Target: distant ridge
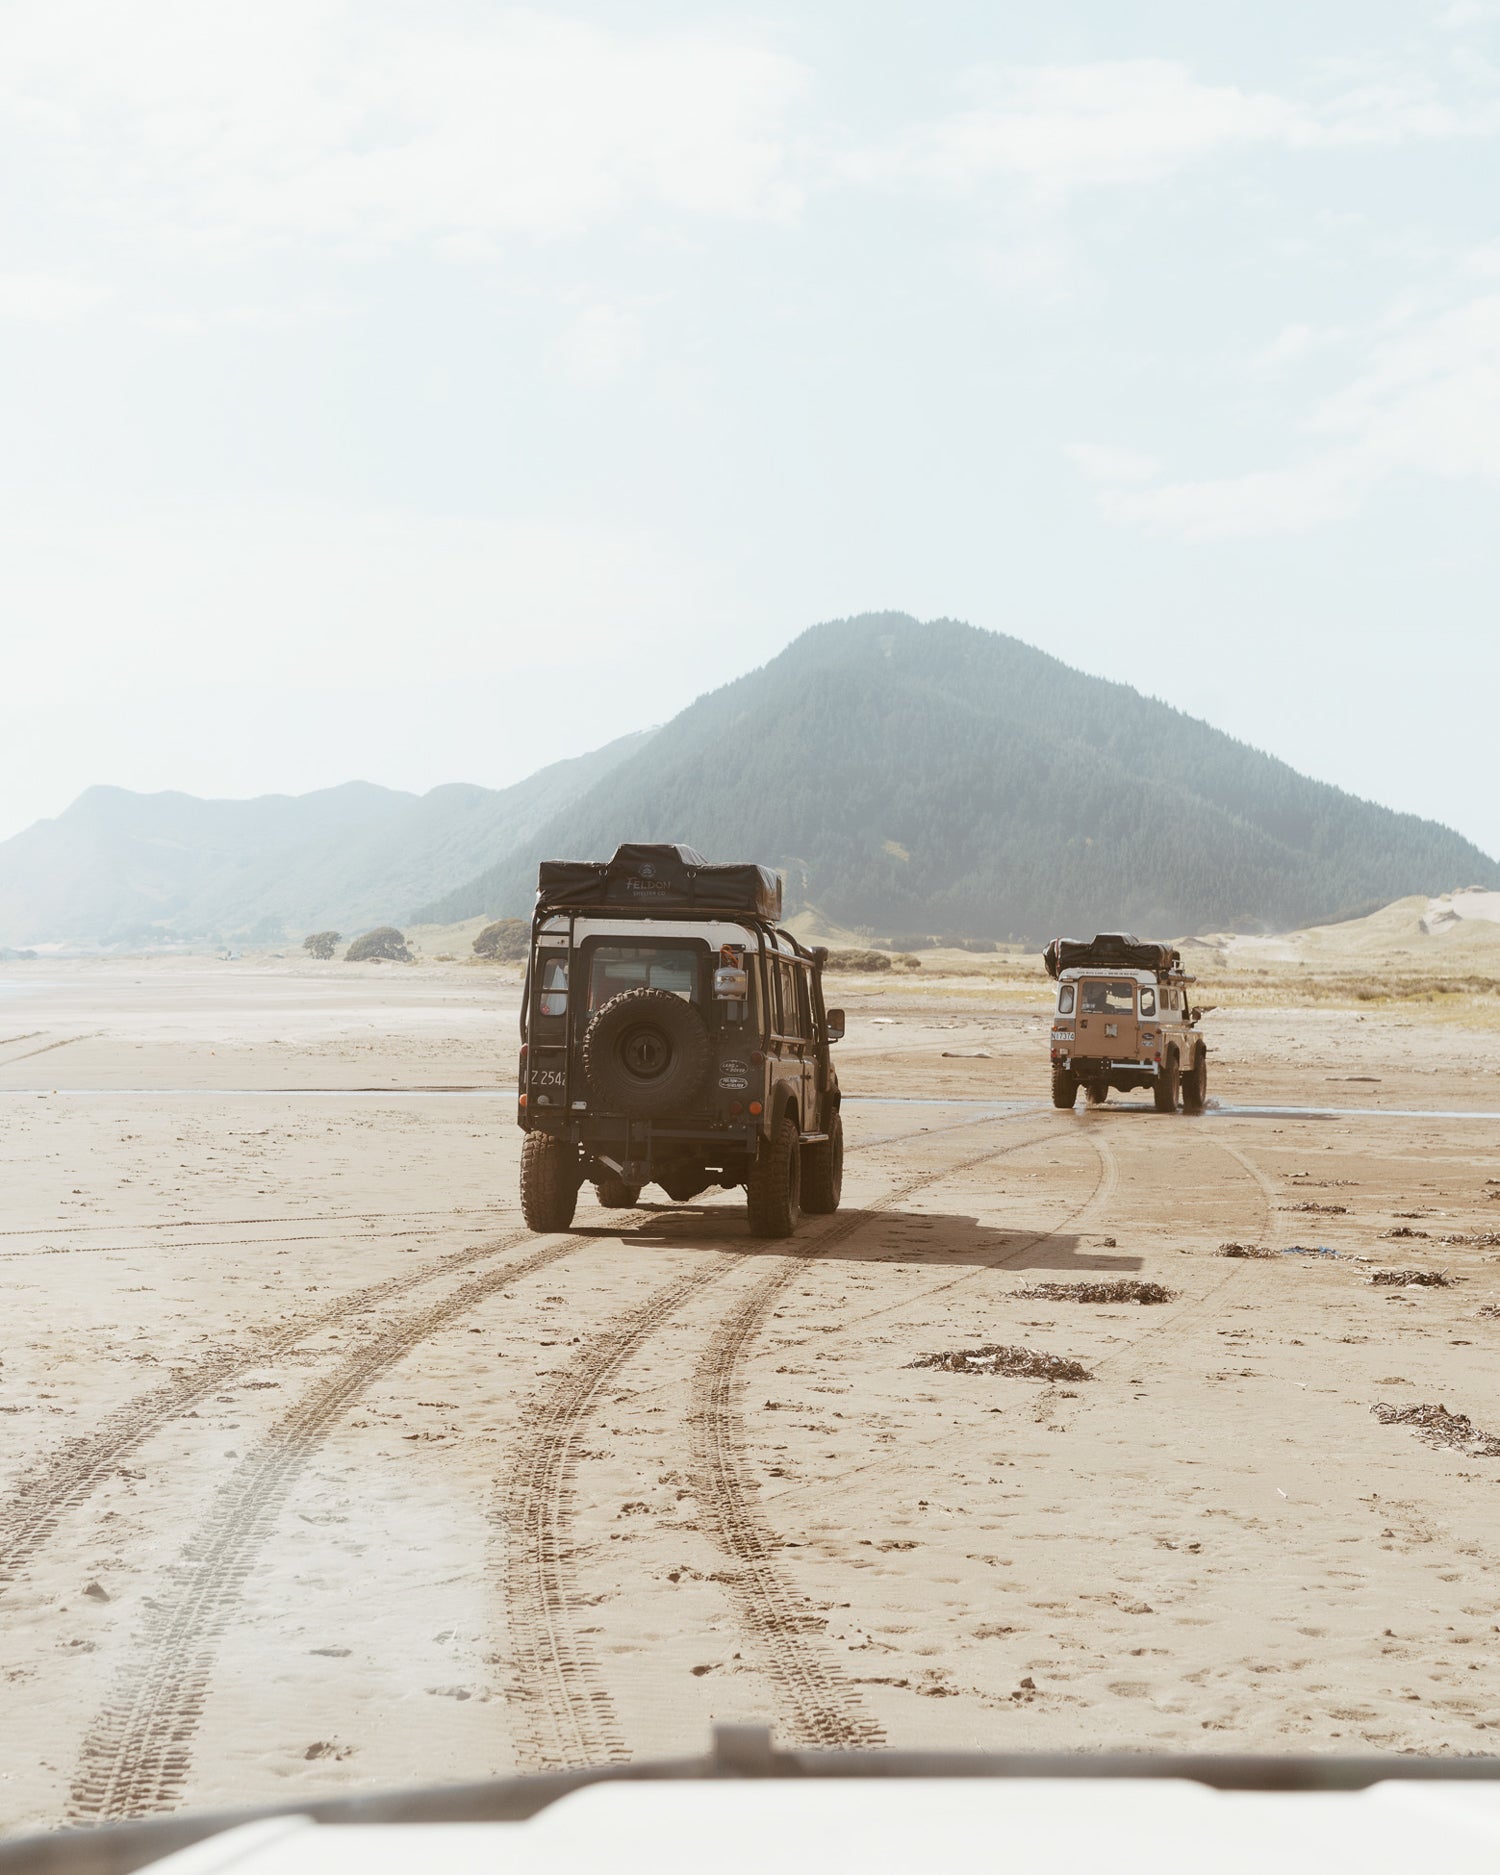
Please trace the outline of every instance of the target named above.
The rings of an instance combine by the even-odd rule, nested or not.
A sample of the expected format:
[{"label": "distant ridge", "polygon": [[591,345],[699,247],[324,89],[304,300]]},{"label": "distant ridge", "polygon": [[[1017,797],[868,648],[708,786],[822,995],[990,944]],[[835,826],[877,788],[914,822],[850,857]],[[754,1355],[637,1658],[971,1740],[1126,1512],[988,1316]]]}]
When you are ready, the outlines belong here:
[{"label": "distant ridge", "polygon": [[767,665],[695,701],[637,752],[527,835],[508,857],[419,908],[432,922],[527,911],[539,857],[605,858],[621,840],[683,840],[717,860],[755,858],[786,871],[789,911],[812,905],[831,923],[872,932],[1029,939],[1109,927],[1159,932],[1286,929],[1364,913],[1401,896],[1471,884],[1500,886],[1500,865],[1450,828],[1356,799],[1127,686],[1089,676],[1014,638],[944,619],[925,624],[891,612],[814,626]]},{"label": "distant ridge", "polygon": [[1025,939],[1130,927],[1145,935],[1294,929],[1356,916],[1411,894],[1439,895],[1461,885],[1500,889],[1500,865],[1452,829],[1356,799],[1125,685],[1086,675],[1011,636],[886,612],[816,625],[765,666],[700,698],[667,724],[549,767],[503,791],[455,783],[418,796],[358,781],[306,795],[229,802],[93,787],[62,814],[0,844],[0,947],[62,942],[140,946],[171,939],[276,944],[326,926],[352,933],[380,923],[444,923],[529,910],[539,857],[602,858],[623,840],[683,840],[716,859],[765,861],[786,873],[788,915],[812,909],[827,925],[872,936]]},{"label": "distant ridge", "polygon": [[64,812],[0,844],[0,945],[50,942],[142,944],[169,938],[274,942],[318,927],[354,931],[407,914],[415,900],[445,889],[515,846],[649,741],[650,731],[624,737],[593,753],[559,762],[502,791],[451,783],[419,796],[358,781],[300,796],[269,795],[249,800],[206,800],[176,792],[146,795],[111,787],[90,788]]}]

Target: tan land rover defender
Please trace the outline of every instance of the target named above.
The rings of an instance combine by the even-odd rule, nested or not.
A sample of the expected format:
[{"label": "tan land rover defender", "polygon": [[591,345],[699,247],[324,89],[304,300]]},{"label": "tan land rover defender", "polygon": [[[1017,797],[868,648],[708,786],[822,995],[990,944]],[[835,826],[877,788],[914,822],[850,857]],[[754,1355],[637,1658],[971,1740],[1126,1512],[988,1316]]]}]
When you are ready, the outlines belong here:
[{"label": "tan land rover defender", "polygon": [[1182,973],[1180,953],[1167,944],[1140,941],[1127,934],[1111,933],[1088,940],[1056,939],[1043,953],[1048,973],[1058,984],[1051,1039],[1052,1100],[1057,1109],[1073,1109],[1080,1086],[1090,1104],[1105,1102],[1111,1089],[1151,1088],[1157,1112],[1203,1113],[1207,1098],[1207,1050],[1197,1027],[1202,1012],[1190,1005],[1188,990],[1195,979]]}]

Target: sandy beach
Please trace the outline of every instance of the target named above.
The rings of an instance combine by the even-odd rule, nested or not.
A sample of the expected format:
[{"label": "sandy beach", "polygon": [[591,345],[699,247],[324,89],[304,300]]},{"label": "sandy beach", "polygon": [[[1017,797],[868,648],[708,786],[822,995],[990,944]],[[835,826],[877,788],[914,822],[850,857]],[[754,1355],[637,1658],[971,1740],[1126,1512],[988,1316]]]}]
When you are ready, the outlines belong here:
[{"label": "sandy beach", "polygon": [[[7,1830],[702,1749],[713,1719],[763,1719],[796,1744],[1493,1752],[1500,1718],[1500,1376],[1500,1026],[1485,995],[1322,996],[1262,971],[1207,1016],[1214,1106],[1202,1119],[1159,1117],[1136,1096],[1060,1114],[1046,1100],[1048,985],[978,974],[837,982],[850,1030],[838,1053],[850,1150],[842,1211],[779,1245],[749,1238],[738,1193],[606,1213],[586,1193],[572,1234],[537,1238],[520,1224],[512,1098],[518,977],[509,970],[186,959],[31,964],[0,969],[0,1243],[7,1293],[0,1375],[1,1825]],[[1063,1357],[1082,1377],[1041,1379],[912,1363],[1000,1344]],[[1120,1278],[1165,1286],[1156,1305],[1026,1291]],[[1387,1269],[1447,1276],[1446,1283],[1374,1282]]]}]

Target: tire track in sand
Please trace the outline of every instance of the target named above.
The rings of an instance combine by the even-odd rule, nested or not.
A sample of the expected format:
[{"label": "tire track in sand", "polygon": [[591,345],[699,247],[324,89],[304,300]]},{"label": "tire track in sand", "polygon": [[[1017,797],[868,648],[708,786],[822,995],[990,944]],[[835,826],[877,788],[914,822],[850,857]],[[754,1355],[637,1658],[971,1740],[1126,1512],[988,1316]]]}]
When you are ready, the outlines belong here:
[{"label": "tire track in sand", "polygon": [[216,1492],[209,1513],[173,1569],[173,1592],[156,1600],[110,1695],[84,1737],[70,1794],[66,1821],[80,1825],[172,1810],[191,1767],[193,1742],[208,1694],[220,1640],[236,1612],[245,1579],[299,1472],[346,1410],[371,1382],[429,1337],[494,1293],[561,1261],[595,1238],[576,1234],[552,1240],[521,1260],[485,1272],[418,1310],[385,1325],[314,1383],[250,1450]]},{"label": "tire track in sand", "polygon": [[[514,1749],[523,1771],[626,1760],[630,1753],[595,1650],[576,1617],[592,1610],[573,1580],[578,1547],[570,1534],[581,1440],[604,1386],[693,1296],[743,1264],[745,1252],[730,1252],[664,1288],[620,1322],[596,1335],[549,1390],[533,1400],[526,1413],[529,1432],[513,1464],[509,1483],[494,1514],[504,1536],[502,1583],[514,1670],[514,1694],[520,1721]],[[1034,1141],[1022,1141],[904,1180],[869,1207],[825,1226],[788,1267],[841,1240],[912,1191]],[[847,1735],[869,1736],[861,1716],[844,1721]],[[991,1124],[1005,1124],[1028,1115],[996,1115]],[[927,1136],[920,1130],[900,1137],[917,1141]]]},{"label": "tire track in sand", "polygon": [[88,1039],[97,1039],[103,1031],[64,1037],[19,1055],[9,1057],[1,1066],[8,1067],[63,1047]]},{"label": "tire track in sand", "polygon": [[474,1215],[491,1215],[504,1206],[474,1206],[425,1211],[304,1213],[288,1217],[172,1220],[150,1221],[131,1225],[62,1223],[0,1230],[0,1239],[22,1235],[48,1237],[88,1233],[133,1231],[138,1232],[189,1229],[273,1228],[283,1224],[303,1224],[313,1222],[342,1222],[361,1223],[398,1218],[448,1217]]},{"label": "tire track in sand", "polygon": [[[759,1482],[749,1477],[749,1441],[741,1405],[743,1357],[761,1333],[770,1311],[801,1268],[855,1231],[872,1216],[922,1188],[1011,1152],[1055,1141],[1056,1131],[980,1154],[938,1172],[905,1179],[870,1209],[841,1220],[804,1251],[792,1254],[752,1288],[714,1333],[693,1376],[690,1407],[698,1501],[706,1530],[727,1561],[726,1579],[741,1622],[778,1697],[778,1719],[795,1744],[826,1748],[871,1748],[885,1743],[882,1727],[868,1715],[856,1690],[817,1642],[827,1622],[782,1575],[776,1560],[781,1545],[758,1503]],[[1100,1178],[1080,1214],[1114,1190],[1118,1165],[1107,1147],[1101,1157]],[[1029,1240],[1033,1244],[1061,1229],[1060,1225]],[[952,1282],[966,1281],[981,1271],[971,1271]]]},{"label": "tire track in sand", "polygon": [[[1158,1319],[1143,1323],[1137,1332],[1092,1361],[1095,1374],[1120,1367],[1129,1356],[1132,1366],[1140,1365],[1139,1354],[1144,1349],[1147,1361],[1160,1361],[1163,1352],[1197,1317],[1217,1307],[1222,1291],[1241,1280],[1252,1263],[1227,1258],[1222,1272],[1196,1293],[1185,1297]],[[1278,1219],[1277,1206],[1280,1190],[1275,1181],[1239,1150],[1194,1122],[1193,1143],[1210,1145],[1232,1158],[1255,1184],[1264,1210],[1264,1235],[1274,1247],[1285,1232]]]},{"label": "tire track in sand", "polygon": [[626,1761],[630,1755],[593,1649],[574,1619],[584,1608],[572,1579],[576,1546],[569,1533],[580,1439],[606,1382],[693,1296],[740,1264],[740,1254],[726,1253],[657,1293],[618,1324],[595,1336],[564,1372],[556,1385],[533,1401],[525,1414],[529,1430],[514,1461],[503,1501],[493,1514],[505,1533],[504,1595],[513,1668],[512,1696],[520,1716],[516,1746],[518,1769],[526,1771]]},{"label": "tire track in sand", "polygon": [[[1079,1229],[1111,1203],[1119,1185],[1119,1160],[1107,1141],[1089,1134],[1088,1141],[1099,1162],[1098,1177],[1087,1198],[1054,1225],[1022,1237],[1021,1241],[952,1277],[923,1290],[919,1300],[927,1300],[1004,1267],[1067,1228]],[[829,1333],[838,1336],[899,1311],[908,1304],[902,1300],[846,1317],[837,1327],[818,1336],[821,1346]],[[1053,1132],[1000,1149],[993,1156],[1053,1142],[1066,1135]],[[806,1345],[813,1338],[806,1336],[785,1342],[788,1349]]]},{"label": "tire track in sand", "polygon": [[503,1253],[532,1238],[530,1232],[516,1229],[485,1245],[475,1246],[345,1295],[315,1309],[267,1324],[251,1344],[216,1350],[183,1367],[166,1383],[107,1414],[92,1432],[68,1440],[41,1457],[12,1485],[0,1514],[0,1595],[19,1578],[38,1550],[48,1541],[62,1517],[83,1503],[116,1469],[122,1460],[172,1419],[191,1411],[207,1397],[270,1360],[286,1355],[304,1338],[403,1295],[423,1285]]},{"label": "tire track in sand", "polygon": [[[1122,1364],[1146,1343],[1148,1360],[1157,1353],[1156,1342],[1170,1344],[1176,1330],[1216,1301],[1223,1288],[1239,1279],[1250,1265],[1228,1259],[1224,1273],[1207,1288],[1170,1309],[1161,1320],[1143,1321],[1138,1333],[1092,1362],[1096,1373]],[[1108,1205],[1118,1189],[1121,1165],[1113,1149],[1099,1134],[1089,1133],[1090,1142],[1101,1155],[1100,1179],[1084,1204],[1052,1230],[1036,1234],[986,1264],[924,1292],[923,1300],[967,1281],[984,1271],[1002,1267],[1071,1223],[1076,1226]],[[761,1501],[792,1504],[815,1489],[824,1496],[853,1482],[882,1460],[863,1463],[819,1479],[815,1485],[795,1484],[769,1494]],[[1280,1192],[1272,1179],[1250,1163],[1239,1151],[1201,1131],[1195,1139],[1220,1148],[1238,1161],[1258,1186],[1264,1203],[1268,1234],[1275,1231],[1275,1201]],[[851,1318],[832,1332],[839,1335],[904,1306],[898,1303]],[[937,1453],[968,1435],[943,1435],[925,1449]],[[787,1342],[788,1349],[806,1344],[806,1338]]]}]

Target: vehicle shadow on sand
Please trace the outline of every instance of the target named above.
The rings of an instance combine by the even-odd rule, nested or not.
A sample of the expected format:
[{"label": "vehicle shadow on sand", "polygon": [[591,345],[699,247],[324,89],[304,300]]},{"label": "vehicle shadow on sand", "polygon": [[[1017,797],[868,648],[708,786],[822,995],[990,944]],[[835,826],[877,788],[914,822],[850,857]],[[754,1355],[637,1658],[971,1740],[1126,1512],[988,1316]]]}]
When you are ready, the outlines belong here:
[{"label": "vehicle shadow on sand", "polygon": [[[935,1270],[998,1266],[1019,1271],[1130,1273],[1142,1268],[1141,1257],[1115,1253],[1073,1233],[1015,1228],[998,1229],[968,1215],[844,1209],[832,1218],[805,1218],[795,1237],[773,1241],[751,1236],[743,1212],[728,1206],[662,1205],[648,1221],[624,1228],[619,1234],[624,1246],[737,1252],[748,1257],[782,1258],[792,1256],[825,1264],[849,1263],[922,1267]],[[824,1247],[820,1239],[836,1231],[838,1238]]]}]

